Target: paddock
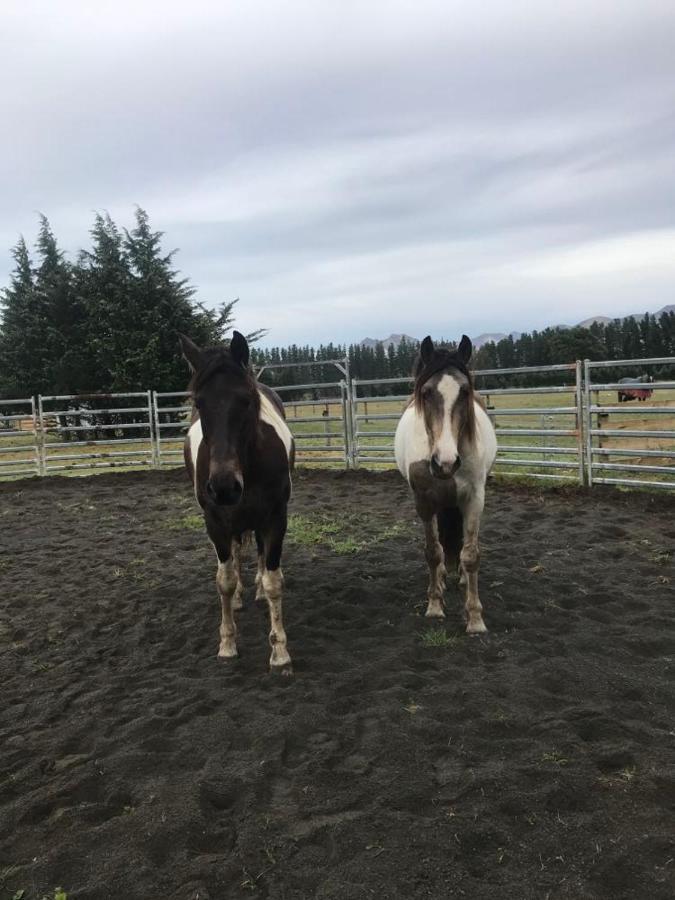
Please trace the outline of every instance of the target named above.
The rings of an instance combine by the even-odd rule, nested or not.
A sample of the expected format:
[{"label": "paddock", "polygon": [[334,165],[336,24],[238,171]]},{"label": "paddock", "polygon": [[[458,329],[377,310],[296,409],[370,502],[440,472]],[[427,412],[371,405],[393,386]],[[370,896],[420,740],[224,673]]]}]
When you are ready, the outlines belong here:
[{"label": "paddock", "polygon": [[675,613],[672,584],[675,523],[671,497],[593,488],[522,488],[494,482],[489,489],[483,532],[482,595],[489,634],[482,639],[465,636],[457,595],[448,591],[446,622],[434,628],[424,619],[426,572],[419,529],[404,480],[392,472],[299,470],[285,555],[285,616],[295,671],[293,680],[274,679],[267,671],[266,611],[253,601],[254,559],[248,559],[245,609],[238,614],[241,660],[229,669],[216,659],[219,614],[213,556],[184,471],[150,470],[79,478],[36,478],[0,484],[0,676],[3,686],[0,749],[0,897],[51,898],[59,885],[71,900],[218,900],[251,896],[279,900],[382,898],[670,898],[675,886],[673,811],[675,804]]}]

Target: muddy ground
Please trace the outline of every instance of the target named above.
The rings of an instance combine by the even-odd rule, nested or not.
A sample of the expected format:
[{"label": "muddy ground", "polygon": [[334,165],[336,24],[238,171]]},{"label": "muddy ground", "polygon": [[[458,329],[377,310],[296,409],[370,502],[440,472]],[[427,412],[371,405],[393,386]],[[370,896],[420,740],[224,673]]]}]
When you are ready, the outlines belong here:
[{"label": "muddy ground", "polygon": [[423,617],[426,576],[420,536],[406,487],[397,475],[301,472],[295,479],[294,518],[285,556],[285,619],[296,673],[291,681],[267,673],[266,612],[248,591],[239,622],[241,660],[231,669],[216,660],[219,616],[213,556],[183,472],[34,480],[0,486],[0,898],[51,899],[59,885],[71,900],[216,900],[245,897],[279,900],[385,898],[632,898],[664,900],[675,893],[675,593],[674,589],[675,502],[662,496],[539,492],[492,486],[484,522],[481,582],[488,637],[464,637],[457,594],[449,591],[446,626],[434,630]]}]

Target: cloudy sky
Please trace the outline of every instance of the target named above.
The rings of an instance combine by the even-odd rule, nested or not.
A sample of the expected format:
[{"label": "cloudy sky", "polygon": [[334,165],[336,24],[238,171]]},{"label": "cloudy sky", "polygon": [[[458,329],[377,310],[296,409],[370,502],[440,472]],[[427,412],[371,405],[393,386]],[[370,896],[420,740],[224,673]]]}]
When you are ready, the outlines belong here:
[{"label": "cloudy sky", "polygon": [[675,303],[675,4],[670,0],[564,0],[557,4],[483,2],[372,0],[211,0],[96,0],[3,0],[0,10],[0,285],[12,266],[9,251],[20,232],[34,239],[37,209],[45,213],[69,253],[86,244],[94,210],[108,210],[117,222],[131,224],[135,203],[146,208],[207,305],[240,296],[239,326],[270,328],[270,343],[352,340],[403,331],[415,336],[521,330],[603,314],[618,315]]}]

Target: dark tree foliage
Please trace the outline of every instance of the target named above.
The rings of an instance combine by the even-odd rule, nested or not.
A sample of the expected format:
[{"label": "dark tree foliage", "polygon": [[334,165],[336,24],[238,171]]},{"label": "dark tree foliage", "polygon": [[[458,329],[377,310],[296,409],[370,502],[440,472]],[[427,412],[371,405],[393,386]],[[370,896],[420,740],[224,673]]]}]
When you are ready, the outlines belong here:
[{"label": "dark tree foliage", "polygon": [[[175,251],[166,254],[161,247],[162,232],[152,230],[147,213],[139,207],[132,230],[120,230],[109,215],[96,214],[91,231],[91,249],[81,251],[75,263],[67,262],[45,217],[41,216],[34,264],[23,237],[12,251],[15,263],[9,286],[0,294],[2,313],[0,324],[0,396],[15,397],[38,394],[84,394],[148,390],[183,390],[188,373],[178,351],[176,332],[184,332],[203,345],[223,341],[232,327],[237,300],[223,303],[215,312],[195,300],[195,289],[174,268]],[[248,337],[254,341],[265,333],[259,331]]]}]

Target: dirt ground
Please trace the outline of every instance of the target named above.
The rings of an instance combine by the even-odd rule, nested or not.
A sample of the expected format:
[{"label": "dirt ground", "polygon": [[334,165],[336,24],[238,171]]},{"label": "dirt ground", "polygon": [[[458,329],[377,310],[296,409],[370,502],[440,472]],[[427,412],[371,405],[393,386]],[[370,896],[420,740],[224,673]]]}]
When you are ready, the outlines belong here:
[{"label": "dirt ground", "polygon": [[423,617],[426,576],[420,536],[407,488],[397,474],[302,472],[295,476],[294,517],[285,555],[285,618],[296,675],[282,680],[267,673],[266,613],[249,588],[239,620],[240,661],[231,669],[216,660],[219,616],[213,555],[182,471],[17,482],[0,488],[0,899],[51,900],[58,885],[70,900],[221,900],[248,896],[278,900],[386,898],[593,898],[666,900],[675,894],[675,604],[674,587],[675,504],[671,498],[594,491],[593,496],[492,486],[484,522],[481,585],[489,636],[464,637],[456,588],[448,592],[446,625],[433,629]]}]

